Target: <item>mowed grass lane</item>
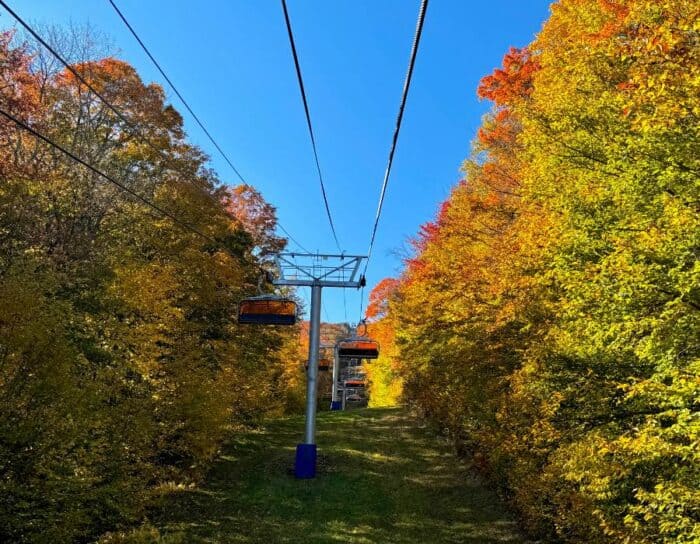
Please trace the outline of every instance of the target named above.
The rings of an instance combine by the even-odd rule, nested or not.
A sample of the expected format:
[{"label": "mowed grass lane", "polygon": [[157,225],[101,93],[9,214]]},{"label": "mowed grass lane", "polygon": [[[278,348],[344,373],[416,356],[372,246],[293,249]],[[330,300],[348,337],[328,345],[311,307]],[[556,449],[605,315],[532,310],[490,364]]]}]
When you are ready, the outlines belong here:
[{"label": "mowed grass lane", "polygon": [[295,447],[303,432],[303,418],[290,418],[272,422],[262,430],[242,435],[226,447],[224,453],[200,488],[179,492],[165,502],[156,522],[167,542],[202,543],[349,543],[357,544],[478,543],[524,543],[513,521],[506,513],[495,494],[486,488],[453,454],[448,444],[423,427],[401,409],[365,409],[353,411],[320,414],[318,425],[319,462],[317,479],[297,481],[292,474]]}]

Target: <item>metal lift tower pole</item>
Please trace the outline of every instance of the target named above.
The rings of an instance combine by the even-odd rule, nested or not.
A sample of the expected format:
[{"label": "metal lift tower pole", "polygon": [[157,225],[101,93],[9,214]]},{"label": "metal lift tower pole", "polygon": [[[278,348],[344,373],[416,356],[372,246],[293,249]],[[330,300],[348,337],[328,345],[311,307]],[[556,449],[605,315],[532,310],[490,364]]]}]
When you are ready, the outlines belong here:
[{"label": "metal lift tower pole", "polygon": [[305,444],[314,444],[316,420],[317,388],[320,344],[320,325],[321,303],[321,293],[322,289],[321,285],[314,284],[311,289],[310,327],[309,330],[309,350],[307,376],[307,390],[306,409],[305,432]]},{"label": "metal lift tower pole", "polygon": [[340,359],[337,348],[335,345],[333,350],[334,356],[332,374],[332,382],[333,384],[332,391],[331,410],[333,411],[342,409],[342,404],[338,397],[338,385],[340,365]]},{"label": "metal lift tower pole", "polygon": [[[309,337],[309,351],[307,375],[307,393],[304,443],[297,444],[295,463],[295,477],[300,478],[314,478],[316,474],[317,447],[315,441],[318,366],[319,362],[321,295],[323,287],[358,288],[364,285],[365,281],[359,274],[360,265],[367,257],[361,256],[297,253],[287,253],[277,255],[277,264],[280,276],[272,282],[280,286],[312,287],[311,299]],[[335,375],[338,361],[336,356],[334,368]],[[335,392],[336,383],[332,384]]]}]

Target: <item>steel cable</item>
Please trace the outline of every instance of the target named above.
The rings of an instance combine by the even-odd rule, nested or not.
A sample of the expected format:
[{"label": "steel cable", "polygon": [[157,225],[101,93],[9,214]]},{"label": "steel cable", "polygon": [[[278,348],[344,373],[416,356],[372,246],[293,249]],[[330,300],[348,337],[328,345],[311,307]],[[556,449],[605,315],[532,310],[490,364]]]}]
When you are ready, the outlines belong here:
[{"label": "steel cable", "polygon": [[312,146],[317,171],[320,183],[322,195],[327,215],[333,236],[338,250],[342,252],[331,213],[319,161],[316,143],[312,126],[311,118],[301,70],[286,3],[286,0],[281,0],[289,39],[297,76],[299,86]]}]

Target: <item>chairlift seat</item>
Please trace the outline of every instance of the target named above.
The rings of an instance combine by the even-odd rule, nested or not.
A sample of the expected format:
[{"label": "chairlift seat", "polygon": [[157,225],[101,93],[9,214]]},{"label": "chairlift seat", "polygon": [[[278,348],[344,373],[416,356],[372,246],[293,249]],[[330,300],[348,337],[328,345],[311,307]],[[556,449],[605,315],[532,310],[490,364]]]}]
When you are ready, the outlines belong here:
[{"label": "chairlift seat", "polygon": [[343,340],[338,343],[338,355],[341,357],[355,357],[361,359],[376,359],[379,355],[379,344],[375,341],[365,337],[357,337]]},{"label": "chairlift seat", "polygon": [[267,296],[254,297],[246,298],[240,302],[238,310],[238,323],[243,324],[272,325],[293,325],[296,323],[297,311],[297,305],[295,301],[287,298],[265,295]]}]

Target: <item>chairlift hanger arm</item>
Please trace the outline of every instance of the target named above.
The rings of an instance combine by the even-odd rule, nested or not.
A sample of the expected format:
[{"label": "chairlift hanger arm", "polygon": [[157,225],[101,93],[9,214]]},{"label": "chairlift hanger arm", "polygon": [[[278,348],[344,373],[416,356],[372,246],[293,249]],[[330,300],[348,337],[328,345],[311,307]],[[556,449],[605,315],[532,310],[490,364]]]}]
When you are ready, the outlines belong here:
[{"label": "chairlift hanger arm", "polygon": [[346,259],[358,258],[363,259],[367,257],[363,255],[351,255],[343,253],[341,254],[329,254],[311,253],[287,252],[276,254],[280,257],[289,257],[293,258],[298,257],[313,257],[323,259],[331,258]]},{"label": "chairlift hanger arm", "polygon": [[323,287],[352,288],[360,288],[360,281],[345,281],[323,280],[319,280],[311,279],[307,280],[289,279],[276,279],[273,283],[278,286],[285,286],[308,287],[318,286]]},{"label": "chairlift hanger arm", "polygon": [[[362,284],[361,278],[356,280],[364,256],[339,254],[314,254],[280,253],[277,257],[277,262],[280,273],[280,278],[274,280],[273,285],[334,287],[345,288],[359,288]],[[335,266],[326,266],[319,264],[319,261],[331,259],[341,262]],[[285,271],[295,270],[294,276],[285,276]],[[307,259],[307,262],[298,262],[297,259]]]}]

